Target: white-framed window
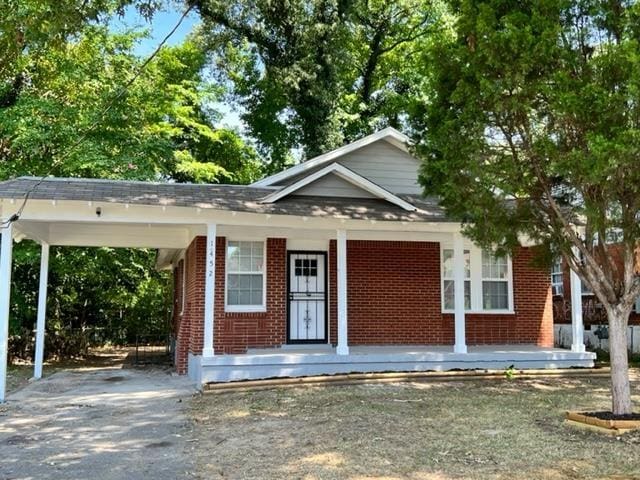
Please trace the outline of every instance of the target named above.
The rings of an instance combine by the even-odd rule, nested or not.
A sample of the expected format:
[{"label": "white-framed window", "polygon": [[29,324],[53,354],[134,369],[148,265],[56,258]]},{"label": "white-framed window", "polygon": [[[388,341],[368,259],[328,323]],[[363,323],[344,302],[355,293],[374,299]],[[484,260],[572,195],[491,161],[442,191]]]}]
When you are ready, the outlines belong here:
[{"label": "white-framed window", "polygon": [[[513,292],[512,265],[510,257],[498,257],[475,246],[471,245],[464,250],[465,260],[465,310],[470,313],[513,313]],[[443,245],[441,252],[442,304],[442,312],[449,313],[454,311],[455,305],[453,259],[453,249],[448,245]]]},{"label": "white-framed window", "polygon": [[264,311],[266,307],[266,271],[265,266],[266,250],[265,252],[266,242],[262,241],[248,241],[228,240],[226,248],[226,273],[225,310],[230,312],[237,311]]},{"label": "white-framed window", "polygon": [[551,273],[551,277],[552,295],[564,295],[563,280],[562,258],[557,258],[554,262],[552,266]]},{"label": "white-framed window", "polygon": [[483,310],[509,310],[509,267],[507,258],[503,257],[498,257],[487,251],[482,251],[482,280]]},{"label": "white-framed window", "polygon": [[[455,307],[454,291],[455,287],[454,276],[454,266],[453,249],[443,249],[442,253],[443,303],[444,310],[453,310]],[[464,250],[465,264],[465,309],[468,310],[471,308],[471,281],[470,250]]]}]

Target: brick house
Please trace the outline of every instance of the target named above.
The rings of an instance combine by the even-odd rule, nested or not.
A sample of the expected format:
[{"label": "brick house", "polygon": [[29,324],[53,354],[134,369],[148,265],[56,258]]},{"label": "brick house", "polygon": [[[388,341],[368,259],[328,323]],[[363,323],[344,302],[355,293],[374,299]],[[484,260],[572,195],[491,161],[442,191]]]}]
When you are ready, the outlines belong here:
[{"label": "brick house", "polygon": [[[532,266],[534,245],[523,244],[511,258],[498,257],[463,238],[460,225],[448,219],[435,198],[425,198],[417,182],[419,163],[410,153],[406,136],[389,128],[246,186],[174,184],[68,179],[18,179],[0,183],[0,218],[7,219],[17,211],[25,194],[30,191],[30,201],[3,239],[1,271],[10,272],[12,238],[30,238],[42,243],[45,254],[49,245],[69,245],[158,248],[158,267],[174,272],[174,321],[177,372],[188,374],[198,383],[286,376],[355,372],[440,370],[459,368],[547,368],[563,366],[591,366],[595,357],[578,346],[572,351],[553,348],[553,320],[551,282],[547,271]],[[0,323],[7,324],[8,282],[5,278],[0,291]],[[44,325],[44,312],[39,312],[39,329]],[[43,254],[42,271],[46,277],[47,265]],[[46,281],[40,299],[46,301]]]}]

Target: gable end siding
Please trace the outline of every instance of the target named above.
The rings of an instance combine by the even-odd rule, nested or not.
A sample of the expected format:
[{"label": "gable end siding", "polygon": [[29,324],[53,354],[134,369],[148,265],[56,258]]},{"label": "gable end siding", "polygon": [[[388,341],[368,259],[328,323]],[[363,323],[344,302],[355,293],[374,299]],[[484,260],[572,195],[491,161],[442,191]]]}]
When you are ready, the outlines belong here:
[{"label": "gable end siding", "polygon": [[325,196],[336,197],[359,198],[378,198],[370,193],[358,187],[334,174],[329,174],[301,188],[292,194],[296,196]]},{"label": "gable end siding", "polygon": [[348,154],[338,160],[341,164],[380,186],[395,194],[422,194],[422,189],[418,183],[419,162],[407,153],[384,141],[380,141]]},{"label": "gable end siding", "polygon": [[[409,154],[385,141],[381,140],[336,159],[335,162],[339,163],[380,186],[395,194],[423,194],[422,189],[418,182],[419,167],[420,163]],[[292,184],[325,167],[325,164],[311,169],[307,171],[288,178],[273,186],[285,187]],[[328,196],[336,196],[318,191],[313,195]]]}]

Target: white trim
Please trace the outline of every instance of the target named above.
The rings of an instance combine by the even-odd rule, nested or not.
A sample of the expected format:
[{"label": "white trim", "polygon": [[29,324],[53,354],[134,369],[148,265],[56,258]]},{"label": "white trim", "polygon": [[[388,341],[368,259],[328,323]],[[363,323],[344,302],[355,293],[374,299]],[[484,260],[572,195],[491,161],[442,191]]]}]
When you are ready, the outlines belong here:
[{"label": "white trim", "polygon": [[465,288],[466,278],[464,252],[464,241],[463,236],[459,233],[453,233],[454,252],[453,256],[454,262],[454,332],[455,336],[454,349],[454,353],[464,354],[467,353],[465,318]]},{"label": "white trim", "polygon": [[39,379],[42,377],[43,369],[44,345],[47,301],[48,271],[49,261],[49,246],[46,242],[41,244],[41,256],[38,300],[36,330],[36,339],[34,359],[34,378]]},{"label": "white trim", "polygon": [[[226,238],[224,256],[225,254],[224,302],[225,308],[225,312],[234,313],[258,313],[267,311],[267,265],[268,261],[267,254],[267,239],[262,237],[244,238],[234,238]],[[228,243],[231,242],[259,242],[263,243],[263,269],[261,273],[263,278],[262,301],[262,305],[228,305],[228,280],[229,270]],[[251,272],[244,272],[249,274]],[[232,274],[238,274],[236,272]]]},{"label": "white trim", "polygon": [[388,127],[361,139],[329,152],[313,158],[283,171],[270,176],[253,183],[252,186],[264,188],[309,170],[315,167],[329,162],[361,148],[380,140],[385,140],[403,151],[408,152],[407,144],[410,144],[410,138],[392,127]]},{"label": "white trim", "polygon": [[403,200],[387,190],[344,166],[338,163],[333,163],[320,170],[280,190],[269,195],[260,201],[260,203],[273,203],[284,197],[317,180],[329,174],[334,174],[367,192],[398,206],[408,211],[417,211],[415,206]]},{"label": "white trim", "polygon": [[571,298],[571,309],[572,331],[572,343],[571,350],[574,352],[585,352],[583,315],[582,302],[582,280],[572,268],[570,272]]},{"label": "white trim", "polygon": [[10,223],[0,230],[1,237],[0,242],[0,403],[4,403],[6,392],[6,382],[8,355],[8,337],[11,287],[13,236],[14,231],[13,223]]},{"label": "white trim", "polygon": [[215,307],[215,288],[216,278],[215,274],[216,258],[217,228],[217,224],[209,224],[207,225],[205,279],[204,317],[204,345],[202,353],[203,357],[210,357],[214,355],[214,339]]},{"label": "white trim", "polygon": [[[564,277],[563,262],[561,257],[557,257],[552,264],[550,275],[552,295],[556,296],[564,296]],[[557,266],[560,270],[555,270]],[[557,281],[557,277],[559,277],[560,281]]]},{"label": "white trim", "polygon": [[349,355],[348,334],[348,314],[347,265],[347,234],[346,230],[337,230],[337,240],[336,245],[337,263],[337,341],[336,354],[341,355]]},{"label": "white trim", "polygon": [[[514,295],[513,267],[511,256],[507,256],[508,274],[507,280],[508,284],[508,293],[509,309],[483,309],[483,307],[482,249],[472,243],[464,242],[464,250],[470,251],[470,262],[471,274],[470,278],[471,286],[471,308],[464,311],[467,315],[472,314],[511,315],[515,314]],[[443,314],[455,314],[455,309],[445,309],[444,295],[443,254],[444,250],[453,250],[453,246],[450,243],[440,242],[440,272],[441,294],[441,310]]]},{"label": "white trim", "polygon": [[[511,272],[510,257],[508,256],[503,260],[505,260],[507,271],[507,275],[506,279],[501,278],[497,277],[484,277],[483,272],[482,264],[480,270],[480,279],[481,283],[480,285],[482,293],[482,307],[484,310],[484,282],[501,282],[507,284],[507,302],[508,304],[506,309],[490,309],[488,310],[508,311],[513,310],[512,302],[512,298],[510,294],[511,289],[509,287],[511,275],[510,272]],[[494,260],[500,260],[503,258],[495,256],[492,252],[485,250],[481,250],[481,256],[488,255]]]}]

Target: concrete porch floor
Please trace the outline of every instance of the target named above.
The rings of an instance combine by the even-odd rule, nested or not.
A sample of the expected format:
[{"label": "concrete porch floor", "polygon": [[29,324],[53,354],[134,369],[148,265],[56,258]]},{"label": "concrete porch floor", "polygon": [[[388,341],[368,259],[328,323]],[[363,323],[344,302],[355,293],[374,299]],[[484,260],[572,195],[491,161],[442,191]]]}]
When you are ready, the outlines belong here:
[{"label": "concrete porch floor", "polygon": [[470,346],[466,354],[454,353],[452,346],[405,345],[389,346],[350,346],[349,355],[337,355],[334,348],[328,345],[304,345],[267,349],[251,349],[246,354],[230,355],[219,355],[211,357],[191,357],[190,362],[190,376],[200,384],[281,377],[295,377],[352,373],[429,371],[464,370],[499,370],[513,366],[519,369],[545,369],[579,367],[593,367],[596,356],[590,352],[574,352],[565,349],[540,347],[535,345],[492,345]]}]

